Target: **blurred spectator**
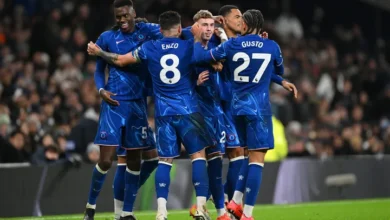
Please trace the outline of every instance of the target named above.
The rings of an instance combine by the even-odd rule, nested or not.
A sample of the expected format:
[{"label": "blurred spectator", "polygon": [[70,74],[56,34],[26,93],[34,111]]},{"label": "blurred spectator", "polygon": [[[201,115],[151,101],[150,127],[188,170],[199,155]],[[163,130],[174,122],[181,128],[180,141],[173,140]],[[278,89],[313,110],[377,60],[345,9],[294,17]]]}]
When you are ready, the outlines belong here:
[{"label": "blurred spectator", "polygon": [[88,144],[86,152],[87,157],[86,160],[87,161],[94,164],[98,162],[100,155],[100,150],[99,146],[92,143]]},{"label": "blurred spectator", "polygon": [[24,148],[25,146],[25,137],[23,133],[19,130],[16,130],[11,133],[9,138],[8,140],[4,139],[6,138],[0,137],[0,162],[3,163],[16,163],[25,162],[29,160],[29,159],[26,152]]}]

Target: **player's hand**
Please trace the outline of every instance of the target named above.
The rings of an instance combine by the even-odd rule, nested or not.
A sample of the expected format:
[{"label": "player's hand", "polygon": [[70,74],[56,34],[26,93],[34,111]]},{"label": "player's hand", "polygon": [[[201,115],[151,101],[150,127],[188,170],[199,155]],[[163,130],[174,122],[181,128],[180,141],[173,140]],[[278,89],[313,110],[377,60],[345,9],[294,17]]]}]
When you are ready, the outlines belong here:
[{"label": "player's hand", "polygon": [[209,79],[209,71],[207,70],[199,74],[198,78],[197,83],[198,86],[203,84],[203,83]]},{"label": "player's hand", "polygon": [[223,16],[219,15],[217,16],[213,16],[214,21],[219,24],[223,25],[224,24],[224,20]]},{"label": "player's hand", "polygon": [[119,102],[118,101],[111,98],[111,96],[115,96],[117,94],[113,94],[112,92],[102,89],[103,90],[100,90],[99,94],[104,101],[111,105],[118,106],[119,106]]},{"label": "player's hand", "polygon": [[298,92],[295,85],[294,84],[289,82],[285,80],[282,81],[282,86],[287,90],[293,92],[295,98],[297,98],[298,94]]},{"label": "player's hand", "polygon": [[228,40],[228,38],[226,33],[222,27],[217,27],[219,28],[215,28],[214,33],[217,36],[221,39],[221,42],[224,42]]},{"label": "player's hand", "polygon": [[261,37],[266,38],[267,40],[268,36],[268,33],[264,31],[265,32],[261,33]]},{"label": "player's hand", "polygon": [[192,25],[191,30],[191,31],[194,37],[195,41],[195,42],[199,42],[201,41],[201,37],[202,31],[198,23],[196,22]]},{"label": "player's hand", "polygon": [[88,46],[87,51],[89,55],[94,56],[98,56],[99,53],[101,49],[100,47],[91,41],[88,44]]},{"label": "player's hand", "polygon": [[220,62],[212,62],[211,65],[216,72],[218,72],[222,71],[223,67],[223,64]]}]

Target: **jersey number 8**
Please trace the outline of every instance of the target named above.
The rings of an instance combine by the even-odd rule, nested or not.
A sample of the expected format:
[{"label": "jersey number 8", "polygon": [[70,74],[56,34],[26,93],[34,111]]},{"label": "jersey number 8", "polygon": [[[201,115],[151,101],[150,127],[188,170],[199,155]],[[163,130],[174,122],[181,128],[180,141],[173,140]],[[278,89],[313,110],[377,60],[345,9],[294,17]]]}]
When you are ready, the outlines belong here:
[{"label": "jersey number 8", "polygon": [[[177,83],[180,79],[181,75],[180,71],[176,68],[179,66],[179,59],[176,55],[172,54],[167,54],[163,56],[162,56],[160,60],[160,62],[162,69],[160,72],[160,78],[163,83],[169,84],[173,84]],[[172,78],[168,78],[167,75],[168,72],[172,72],[173,73],[173,77]],[[170,65],[166,64],[168,60],[172,60],[172,64]]]},{"label": "jersey number 8", "polygon": [[[239,74],[247,68],[250,64],[250,59],[249,55],[243,52],[237,52],[233,57],[233,61],[237,62],[239,60],[243,58],[244,62],[234,70],[234,81],[239,82],[249,82],[249,76],[240,76]],[[253,53],[252,55],[252,59],[263,59],[264,61],[260,67],[253,80],[251,81],[254,83],[259,83],[259,82],[267,67],[271,59],[271,54],[263,53]]]}]

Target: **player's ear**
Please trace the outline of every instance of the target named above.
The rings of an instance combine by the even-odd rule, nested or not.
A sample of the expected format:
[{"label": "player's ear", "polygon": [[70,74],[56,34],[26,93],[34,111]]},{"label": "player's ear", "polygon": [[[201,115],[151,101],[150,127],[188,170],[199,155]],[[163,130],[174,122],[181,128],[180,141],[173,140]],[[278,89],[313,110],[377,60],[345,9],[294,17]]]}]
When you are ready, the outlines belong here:
[{"label": "player's ear", "polygon": [[182,26],[180,25],[178,29],[178,34],[181,35],[182,31]]},{"label": "player's ear", "polygon": [[242,34],[246,33],[247,29],[247,26],[245,22],[242,22],[241,30],[241,34]]},{"label": "player's ear", "polygon": [[131,11],[131,15],[134,19],[136,16],[136,12],[134,8],[132,6]]}]

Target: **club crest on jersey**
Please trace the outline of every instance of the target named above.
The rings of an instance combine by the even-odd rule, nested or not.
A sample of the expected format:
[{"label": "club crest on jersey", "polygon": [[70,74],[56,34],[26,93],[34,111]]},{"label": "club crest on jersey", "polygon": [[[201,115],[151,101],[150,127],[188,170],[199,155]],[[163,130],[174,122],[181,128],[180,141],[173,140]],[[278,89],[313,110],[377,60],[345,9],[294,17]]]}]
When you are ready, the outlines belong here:
[{"label": "club crest on jersey", "polygon": [[228,141],[234,141],[236,138],[234,134],[228,134],[227,138],[228,136]]},{"label": "club crest on jersey", "polygon": [[103,130],[100,134],[100,138],[103,139],[103,140],[107,138],[107,133],[104,131]]},{"label": "club crest on jersey", "polygon": [[141,34],[137,36],[137,37],[139,41],[143,41],[145,38],[145,36]]}]

